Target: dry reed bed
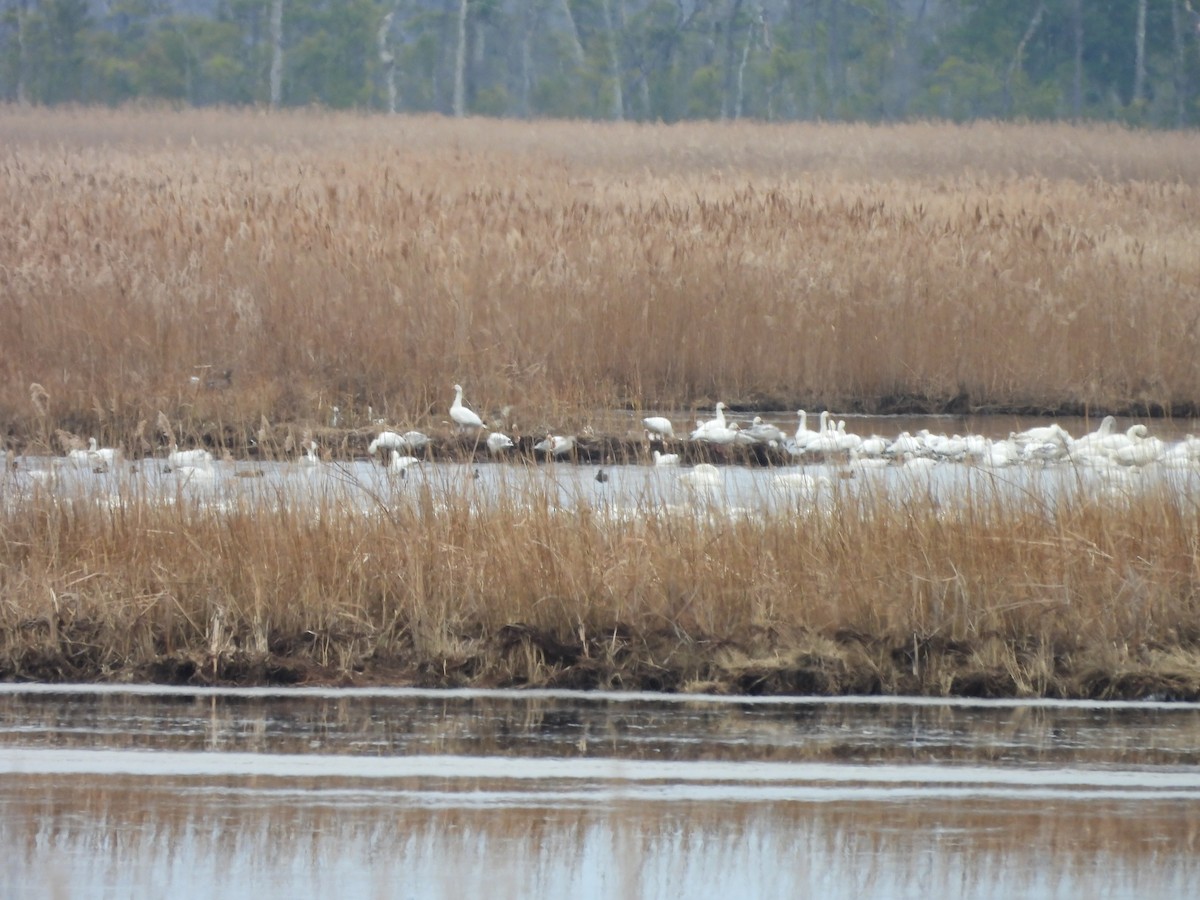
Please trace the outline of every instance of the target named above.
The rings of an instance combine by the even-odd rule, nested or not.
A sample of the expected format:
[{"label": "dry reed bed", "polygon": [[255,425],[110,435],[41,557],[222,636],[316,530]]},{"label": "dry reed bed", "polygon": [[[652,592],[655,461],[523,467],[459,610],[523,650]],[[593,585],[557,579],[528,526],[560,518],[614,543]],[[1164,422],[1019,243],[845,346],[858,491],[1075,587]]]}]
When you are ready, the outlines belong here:
[{"label": "dry reed bed", "polygon": [[1093,697],[1200,697],[1200,510],[1193,496],[1161,489],[1118,501],[1063,497],[1054,508],[985,492],[970,495],[955,509],[937,509],[906,494],[838,492],[827,510],[799,506],[786,516],[691,515],[644,503],[637,517],[609,518],[597,507],[562,510],[539,489],[513,487],[486,505],[450,486],[422,488],[407,503],[379,502],[369,515],[329,497],[312,507],[247,503],[216,509],[182,497],[168,506],[131,495],[118,504],[40,494],[5,506],[0,563],[0,678],[204,681],[387,680],[436,685],[546,685],[758,692],[850,692]]},{"label": "dry reed bed", "polygon": [[[1200,253],[1200,136],[1057,126],[653,126],[491,122],[223,112],[30,111],[0,110],[0,410],[12,444],[49,445],[58,426],[143,452],[155,444],[144,424],[164,410],[181,436],[258,427],[260,422],[325,423],[336,404],[349,424],[365,424],[368,407],[396,422],[435,427],[444,417],[451,383],[460,381],[481,413],[512,405],[521,428],[581,427],[595,407],[667,408],[725,400],[779,407],[1192,411],[1200,400]],[[31,381],[49,391],[45,415],[28,399]],[[231,384],[204,385],[229,368]]]}]

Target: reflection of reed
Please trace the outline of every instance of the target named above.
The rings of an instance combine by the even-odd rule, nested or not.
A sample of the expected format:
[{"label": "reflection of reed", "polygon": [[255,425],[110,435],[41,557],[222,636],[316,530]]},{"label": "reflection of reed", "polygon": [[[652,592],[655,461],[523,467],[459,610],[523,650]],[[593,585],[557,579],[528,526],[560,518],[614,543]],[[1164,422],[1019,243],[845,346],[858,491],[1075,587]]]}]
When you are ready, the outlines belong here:
[{"label": "reflection of reed", "polygon": [[1200,765],[1200,710],[1123,707],[1032,707],[990,708],[884,705],[609,702],[601,699],[528,697],[462,697],[435,694],[419,696],[288,697],[85,695],[68,698],[56,694],[0,695],[0,722],[20,723],[19,730],[0,732],[0,745],[86,748],[355,755],[360,756],[429,755],[609,758],[639,760],[814,761],[1136,767]]},{"label": "reflection of reed", "polygon": [[364,790],[347,797],[311,791],[308,784],[162,784],[134,778],[95,780],[33,778],[0,786],[0,845],[9,848],[5,896],[22,897],[21,886],[57,879],[70,897],[104,886],[119,894],[309,896],[529,897],[534,896],[662,897],[951,896],[1182,897],[1200,876],[1200,839],[1193,807],[1178,803],[1096,801],[1043,803],[918,801],[902,803],[634,803],[617,796],[571,805],[537,802],[471,809],[449,798],[442,807],[417,806]]}]

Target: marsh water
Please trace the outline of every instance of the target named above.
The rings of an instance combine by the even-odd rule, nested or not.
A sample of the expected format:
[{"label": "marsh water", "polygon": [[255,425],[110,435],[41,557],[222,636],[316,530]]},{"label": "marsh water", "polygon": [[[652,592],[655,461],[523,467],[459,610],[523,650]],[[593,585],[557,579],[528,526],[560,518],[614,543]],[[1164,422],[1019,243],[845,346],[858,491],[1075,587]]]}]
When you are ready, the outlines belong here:
[{"label": "marsh water", "polygon": [[[665,468],[648,465],[649,455],[605,463],[553,462],[491,458],[482,452],[472,462],[424,461],[397,473],[362,456],[308,466],[292,461],[217,461],[206,471],[171,472],[161,456],[127,460],[109,471],[73,466],[64,457],[22,456],[0,478],[0,503],[13,508],[47,491],[66,498],[116,506],[141,501],[172,504],[181,501],[211,509],[245,509],[248,503],[269,509],[319,505],[384,514],[397,503],[465,496],[481,508],[492,502],[541,502],[567,509],[581,505],[619,517],[638,517],[650,509],[676,512],[715,511],[744,515],[793,510],[800,503],[882,493],[894,499],[916,499],[940,505],[959,497],[999,494],[1045,505],[1064,495],[1128,497],[1164,484],[1177,493],[1200,494],[1200,455],[1182,461],[1185,466],[1119,466],[1096,468],[1059,460],[1054,465],[1038,462],[1000,469],[943,461],[917,468],[892,463],[882,468],[860,468],[841,461],[776,454],[783,466],[747,465],[734,453],[707,482],[697,484],[692,467]],[[975,417],[858,417],[847,417],[856,433],[895,436],[903,430],[970,433],[999,438],[1037,421],[1005,416]],[[1150,432],[1167,445],[1180,442],[1194,429],[1192,421],[1150,422]],[[623,412],[605,418],[606,433],[637,441],[636,418]],[[1060,420],[1071,434],[1082,435],[1097,424],[1083,419]],[[789,427],[785,413],[772,419]]]},{"label": "marsh water", "polygon": [[1188,897],[1200,888],[1200,704],[771,699],[552,692],[470,692],[375,689],[195,689],[0,685],[0,895],[7,897],[655,897]]}]

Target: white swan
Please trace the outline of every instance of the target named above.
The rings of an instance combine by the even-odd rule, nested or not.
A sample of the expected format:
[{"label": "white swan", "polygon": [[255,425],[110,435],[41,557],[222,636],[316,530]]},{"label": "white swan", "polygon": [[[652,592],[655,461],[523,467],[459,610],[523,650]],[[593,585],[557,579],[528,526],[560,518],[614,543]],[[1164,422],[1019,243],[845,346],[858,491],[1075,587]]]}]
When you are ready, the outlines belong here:
[{"label": "white swan", "polygon": [[1112,451],[1111,456],[1119,464],[1125,466],[1141,467],[1157,461],[1163,454],[1166,448],[1162,440],[1156,437],[1140,436],[1127,445]]},{"label": "white swan", "polygon": [[722,481],[720,470],[714,465],[707,463],[699,463],[693,467],[691,471],[680,474],[678,480],[683,484],[695,487],[710,487],[720,485]]},{"label": "white swan", "polygon": [[665,417],[647,417],[642,420],[649,439],[654,440],[675,439],[672,423]]},{"label": "white swan", "polygon": [[739,427],[737,423],[732,423],[728,426],[717,426],[712,421],[701,424],[690,436],[690,440],[724,446],[735,443],[738,439]]},{"label": "white swan", "polygon": [[1009,437],[1019,445],[1031,443],[1036,444],[1057,443],[1065,447],[1070,447],[1073,441],[1068,432],[1056,423],[1046,426],[1033,427],[1020,432],[1014,433]]},{"label": "white swan", "polygon": [[657,450],[653,451],[654,465],[657,467],[667,467],[678,466],[680,462],[680,458],[678,454],[664,454]]},{"label": "white swan", "polygon": [[829,412],[822,412],[821,431],[813,436],[808,442],[805,448],[806,453],[817,453],[832,454],[848,452],[857,448],[862,442],[860,437],[846,432],[844,420],[839,420],[836,428],[828,423]]},{"label": "white swan", "polygon": [[119,451],[114,448],[100,448],[96,439],[93,437],[89,439],[89,446],[88,453],[92,465],[110,469],[115,465],[119,456]]},{"label": "white swan", "polygon": [[382,450],[386,451],[407,449],[407,445],[405,437],[393,431],[382,431],[372,440],[368,446],[368,453],[373,456],[377,451]]},{"label": "white swan", "polygon": [[500,432],[493,432],[488,437],[486,441],[486,445],[489,452],[493,454],[499,454],[514,447],[514,443],[510,437]]},{"label": "white swan", "polygon": [[927,451],[924,442],[919,436],[915,437],[907,431],[902,431],[889,446],[886,452],[889,456],[898,457],[909,455],[922,455]]},{"label": "white swan", "polygon": [[412,451],[418,451],[422,450],[430,444],[431,439],[421,431],[411,430],[404,433],[401,437],[405,446]]},{"label": "white swan", "polygon": [[302,454],[298,461],[302,466],[309,467],[313,467],[318,466],[321,462],[318,445],[315,441],[311,440],[302,445]]},{"label": "white swan", "polygon": [[[207,455],[193,457],[193,462],[180,465],[173,465],[172,470],[178,481],[183,484],[202,484],[211,483],[215,478],[215,472],[212,462],[212,456],[206,451],[200,451]],[[185,453],[193,453],[197,451],[181,451]]]},{"label": "white swan", "polygon": [[765,422],[760,416],[755,416],[751,426],[744,433],[756,443],[763,443],[773,446],[781,446],[786,439],[784,432],[776,426]]},{"label": "white swan", "polygon": [[722,431],[727,429],[727,423],[724,415],[725,405],[723,402],[718,402],[715,407],[715,417],[710,420],[697,422],[697,427],[692,434],[692,439],[697,439],[695,435],[708,430]]},{"label": "white swan", "polygon": [[394,473],[404,474],[408,468],[420,462],[419,458],[409,455],[403,455],[395,448],[390,451],[390,460],[388,466],[389,472]]},{"label": "white swan", "polygon": [[199,448],[184,450],[179,450],[177,444],[173,444],[168,457],[168,464],[171,469],[176,469],[182,467],[193,467],[202,466],[206,463],[211,463],[213,458],[211,453],[205,449]]},{"label": "white swan", "polygon": [[823,474],[816,476],[801,472],[786,472],[773,476],[771,483],[774,488],[803,495],[814,495],[819,489],[831,487],[832,482],[828,476]]},{"label": "white swan", "polygon": [[87,468],[92,466],[89,449],[73,449],[68,452],[67,457],[68,461],[74,466],[82,468]]},{"label": "white swan", "polygon": [[462,428],[482,428],[486,427],[480,417],[462,403],[463,388],[458,384],[454,384],[455,398],[449,409],[451,419]]},{"label": "white swan", "polygon": [[560,458],[569,454],[575,449],[576,441],[574,436],[547,435],[545,439],[534,445],[533,449],[550,457]]},{"label": "white swan", "polygon": [[803,409],[797,410],[798,422],[798,426],[794,436],[794,441],[797,449],[803,450],[807,443],[815,433],[807,427],[807,412]]}]

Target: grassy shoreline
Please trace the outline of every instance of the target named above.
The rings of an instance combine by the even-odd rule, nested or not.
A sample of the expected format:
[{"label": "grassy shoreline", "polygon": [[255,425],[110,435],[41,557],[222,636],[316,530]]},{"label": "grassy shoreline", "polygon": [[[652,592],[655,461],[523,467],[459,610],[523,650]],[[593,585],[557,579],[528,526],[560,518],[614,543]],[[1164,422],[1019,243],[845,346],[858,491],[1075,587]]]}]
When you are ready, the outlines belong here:
[{"label": "grassy shoreline", "polygon": [[1200,695],[1200,512],[1194,497],[1162,487],[1122,498],[1061,498],[1055,505],[981,491],[949,509],[885,488],[851,495],[837,490],[825,507],[806,503],[759,517],[639,502],[636,515],[613,516],[585,502],[567,510],[545,491],[523,486],[484,502],[468,489],[449,485],[380,498],[365,512],[328,495],[306,505],[230,499],[211,506],[181,492],[168,504],[130,492],[116,500],[34,494],[9,507],[0,525],[0,678],[218,684],[406,684],[432,686],[543,686],[741,693],[859,693],[1039,697],[1197,699]]}]

